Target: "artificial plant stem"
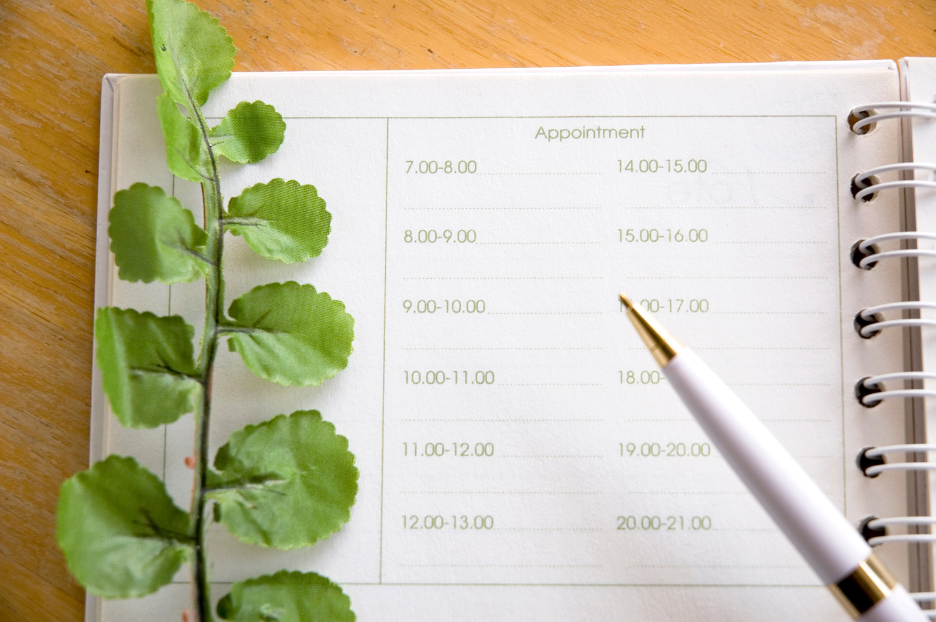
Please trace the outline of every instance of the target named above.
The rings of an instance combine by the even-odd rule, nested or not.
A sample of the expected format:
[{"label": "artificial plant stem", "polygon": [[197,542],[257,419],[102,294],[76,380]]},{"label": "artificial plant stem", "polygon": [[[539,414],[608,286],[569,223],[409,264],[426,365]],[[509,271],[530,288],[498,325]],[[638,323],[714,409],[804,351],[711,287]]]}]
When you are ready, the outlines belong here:
[{"label": "artificial plant stem", "polygon": [[217,350],[224,295],[222,268],[223,246],[223,230],[221,220],[223,213],[223,201],[216,159],[208,139],[207,125],[200,109],[195,102],[191,102],[192,111],[210,155],[211,178],[202,183],[205,229],[208,236],[205,252],[212,262],[206,280],[206,310],[201,352],[199,358],[199,369],[202,387],[202,401],[196,413],[195,466],[192,507],[192,515],[195,521],[193,535],[196,541],[193,572],[194,578],[194,599],[199,622],[212,622],[210,584],[208,573],[207,546],[208,521],[206,517],[208,501],[206,495],[213,368]]}]

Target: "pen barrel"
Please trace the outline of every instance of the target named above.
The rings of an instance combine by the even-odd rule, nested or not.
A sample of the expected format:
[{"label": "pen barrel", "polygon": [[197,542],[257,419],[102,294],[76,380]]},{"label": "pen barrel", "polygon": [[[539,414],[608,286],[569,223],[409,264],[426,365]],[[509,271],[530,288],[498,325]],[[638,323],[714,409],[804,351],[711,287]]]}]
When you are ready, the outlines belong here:
[{"label": "pen barrel", "polygon": [[662,368],[667,378],[721,454],[824,583],[834,584],[854,570],[871,552],[869,545],[789,453],[729,388],[692,351],[684,350]]},{"label": "pen barrel", "polygon": [[903,586],[897,585],[888,597],[871,608],[859,618],[859,622],[928,622],[929,618],[925,615]]}]

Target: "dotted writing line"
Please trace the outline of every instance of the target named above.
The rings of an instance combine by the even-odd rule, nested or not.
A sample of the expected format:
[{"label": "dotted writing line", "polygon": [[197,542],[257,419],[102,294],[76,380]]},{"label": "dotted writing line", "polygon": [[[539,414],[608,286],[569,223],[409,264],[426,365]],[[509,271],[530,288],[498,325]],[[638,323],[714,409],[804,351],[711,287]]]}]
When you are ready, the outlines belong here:
[{"label": "dotted writing line", "polygon": [[639,206],[623,205],[620,209],[830,209],[817,205],[717,205],[719,206],[711,205],[671,205]]},{"label": "dotted writing line", "polygon": [[561,422],[604,422],[604,420],[586,419],[401,419],[402,422],[493,422],[502,422],[537,423],[544,422],[548,423]]},{"label": "dotted writing line", "polygon": [[801,386],[822,386],[827,387],[833,385],[829,383],[727,383],[731,386]]},{"label": "dotted writing line", "polygon": [[[692,350],[720,351],[718,350],[729,351],[813,351],[821,351],[828,350],[831,348],[797,347],[741,347],[737,348],[729,347],[693,347]],[[625,350],[638,351],[646,351],[646,347],[629,347]]]},{"label": "dotted writing line", "polygon": [[693,422],[696,420],[687,418],[683,419],[668,419],[655,418],[651,419],[622,419],[619,421],[630,422],[649,422],[653,423],[660,422],[677,422],[682,423]]},{"label": "dotted writing line", "polygon": [[536,459],[551,458],[560,458],[583,459],[603,458],[605,456],[595,455],[503,455],[497,457],[504,458]]},{"label": "dotted writing line", "polygon": [[400,567],[416,567],[439,568],[540,568],[599,568],[604,567],[601,565],[580,565],[566,564],[562,565],[550,564],[544,564],[540,565],[536,564],[401,564]]},{"label": "dotted writing line", "polygon": [[604,348],[401,348],[405,351],[421,351],[425,350],[436,351],[600,351]]},{"label": "dotted writing line", "polygon": [[749,565],[640,565],[638,566],[631,566],[628,568],[659,568],[663,569],[682,568],[730,568],[759,569],[767,570],[776,569],[802,569],[805,567],[792,565],[786,566]]},{"label": "dotted writing line", "polygon": [[[403,280],[467,280],[471,281],[492,280],[599,280],[605,277],[590,276],[588,277],[404,277]],[[745,278],[755,278],[753,277],[742,277]]]},{"label": "dotted writing line", "polygon": [[564,210],[599,210],[603,207],[594,207],[584,206],[580,207],[572,206],[568,207],[448,207],[428,208],[403,208],[403,211],[451,211],[474,210]]},{"label": "dotted writing line", "polygon": [[600,312],[492,312],[487,315],[603,315],[606,313]]},{"label": "dotted writing line", "polygon": [[607,531],[606,529],[596,528],[496,528],[500,531],[561,531],[584,532],[590,532]]},{"label": "dotted writing line", "polygon": [[[824,280],[830,278],[822,276],[772,276],[768,277],[762,276],[648,276],[644,277],[638,276],[632,276],[626,278],[643,280],[646,279],[660,280],[667,279],[671,280],[676,279],[707,280],[729,279],[742,280],[746,280],[750,279],[757,280]],[[590,277],[593,278],[602,278],[600,277]]]},{"label": "dotted writing line", "polygon": [[603,175],[599,172],[515,172],[513,173],[478,173],[478,175],[507,176],[545,175]]},{"label": "dotted writing line", "polygon": [[[467,495],[472,494],[505,495],[600,495],[604,492],[567,492],[559,491],[555,492],[543,491],[404,491],[399,494],[444,494],[442,495],[463,494]],[[746,494],[744,493],[734,493],[737,494]]]},{"label": "dotted writing line", "polygon": [[[833,419],[761,419],[762,422],[767,423],[833,423]],[[649,419],[621,419],[618,421],[629,422],[648,422],[652,423],[663,422],[676,422],[685,423],[694,422],[697,420],[691,419],[671,419],[651,418]]]},{"label": "dotted writing line", "polygon": [[500,386],[602,386],[602,383],[500,383]]},{"label": "dotted writing line", "polygon": [[713,314],[732,315],[809,315],[827,315],[829,312],[784,312],[780,311],[766,312],[742,312],[738,311],[734,312],[727,311],[725,312],[713,312]]},{"label": "dotted writing line", "polygon": [[625,494],[646,495],[680,495],[678,494],[686,495],[748,495],[748,492],[720,492],[698,491],[671,491],[667,492],[651,491],[625,491]]}]

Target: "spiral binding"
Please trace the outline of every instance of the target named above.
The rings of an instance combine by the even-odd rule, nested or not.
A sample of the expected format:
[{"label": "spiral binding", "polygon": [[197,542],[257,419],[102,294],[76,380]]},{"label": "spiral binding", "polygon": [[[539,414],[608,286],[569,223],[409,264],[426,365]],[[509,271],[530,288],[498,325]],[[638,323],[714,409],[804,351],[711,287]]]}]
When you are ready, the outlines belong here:
[{"label": "spiral binding", "polygon": [[[936,119],[936,104],[915,102],[881,102],[863,105],[853,108],[849,116],[852,131],[858,134],[864,134],[871,130],[876,122],[900,118],[913,118]],[[897,112],[885,113],[877,113],[878,109],[897,109]],[[907,108],[911,110],[902,110]]]},{"label": "spiral binding", "polygon": [[[911,179],[886,182],[880,182],[876,175],[897,171],[902,172],[920,170],[936,171],[936,164],[916,163],[899,163],[877,167],[855,175],[852,180],[852,193],[855,199],[867,202],[871,200],[878,192],[889,189],[919,187],[928,188],[936,188],[936,181]],[[936,113],[931,117],[926,117],[936,119]]]},{"label": "spiral binding", "polygon": [[[857,174],[852,178],[851,191],[855,201],[870,202],[881,192],[897,189],[936,188],[936,164],[910,162],[884,165]],[[866,477],[874,478],[887,471],[921,472],[936,471],[936,460],[930,461],[929,454],[936,451],[936,445],[913,443],[898,445],[863,448],[856,458],[857,465]],[[879,517],[871,516],[862,521],[859,530],[871,546],[899,542],[915,544],[936,543],[936,534],[928,532],[936,523],[936,516],[917,516]],[[855,397],[862,406],[872,409],[887,399],[923,399],[936,397],[936,390],[921,388],[888,389],[894,383],[916,382],[918,387],[926,380],[936,380],[936,372],[899,372],[861,378],[855,385]],[[909,241],[936,240],[936,232],[905,231],[884,234],[856,241],[851,250],[852,263],[861,270],[872,270],[881,260],[936,257],[936,250],[912,248],[882,251],[879,245],[896,242],[902,245]],[[905,301],[878,305],[860,310],[854,318],[855,329],[862,338],[871,339],[882,331],[893,328],[936,327],[936,320],[905,317],[888,320],[885,314],[900,312],[936,309],[936,302]],[[859,106],[850,111],[849,120],[852,131],[857,134],[867,134],[880,122],[896,119],[914,118],[936,120],[936,103],[882,102]],[[936,602],[936,592],[912,594],[919,603]],[[925,533],[889,533],[888,528],[894,526],[921,530]],[[897,172],[902,178],[895,181],[881,181],[880,176]],[[904,461],[888,462],[887,455],[904,454]],[[923,461],[914,461],[906,453],[926,456]],[[927,171],[929,179],[917,179],[917,171]]]},{"label": "spiral binding", "polygon": [[910,240],[931,239],[936,240],[936,233],[916,232],[899,232],[880,235],[857,241],[852,249],[852,260],[860,269],[870,270],[881,260],[891,258],[918,257],[931,257],[936,256],[936,250],[906,249],[894,251],[880,251],[877,244],[894,240]]}]

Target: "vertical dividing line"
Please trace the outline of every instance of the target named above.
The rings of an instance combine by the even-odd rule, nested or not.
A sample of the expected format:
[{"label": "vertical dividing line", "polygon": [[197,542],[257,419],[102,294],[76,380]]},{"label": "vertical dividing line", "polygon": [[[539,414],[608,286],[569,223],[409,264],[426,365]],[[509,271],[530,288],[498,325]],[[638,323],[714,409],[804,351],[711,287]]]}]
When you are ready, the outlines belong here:
[{"label": "vertical dividing line", "polygon": [[[843,298],[843,271],[845,267],[842,258],[841,221],[842,201],[840,189],[840,162],[838,124],[838,114],[832,116],[835,140],[835,171],[837,240],[839,301],[838,317],[842,318],[844,305]],[[841,435],[843,458],[841,474],[842,489],[843,513],[847,514],[848,510],[847,485],[847,469],[850,462],[846,442],[847,433],[846,428],[846,391],[842,390],[841,395]],[[844,365],[845,356],[844,351],[844,342],[847,336],[844,331],[840,329],[840,356],[839,361],[841,384],[845,384],[846,380]]]},{"label": "vertical dividing line", "polygon": [[[166,480],[167,464],[168,424],[163,425],[164,432],[163,439],[163,457],[162,480],[165,485]],[[172,285],[167,286],[168,292],[167,313],[170,317],[172,314]],[[173,173],[171,176],[171,196],[176,197],[176,177]]]},{"label": "vertical dividing line", "polygon": [[[162,470],[162,480],[165,485],[166,481],[167,461],[167,442],[168,444],[167,436],[168,424],[162,425],[164,433],[163,435]],[[172,285],[167,286],[169,294],[168,296],[167,313],[170,317],[172,314],[172,301],[171,303]],[[174,178],[173,176],[173,197],[174,195]]]},{"label": "vertical dividing line", "polygon": [[383,351],[382,374],[381,417],[381,473],[380,496],[380,526],[379,549],[379,569],[378,584],[382,583],[383,557],[383,532],[384,478],[384,440],[385,416],[386,367],[387,282],[388,231],[388,210],[389,200],[388,196],[389,174],[389,131],[390,119],[387,117],[385,155],[385,216],[384,265],[384,290],[383,313]]},{"label": "vertical dividing line", "polygon": [[[172,315],[172,286],[171,284],[167,286],[168,290],[168,298],[167,311],[169,315]],[[171,196],[176,199],[176,179],[175,175],[172,175],[171,186]]]}]

